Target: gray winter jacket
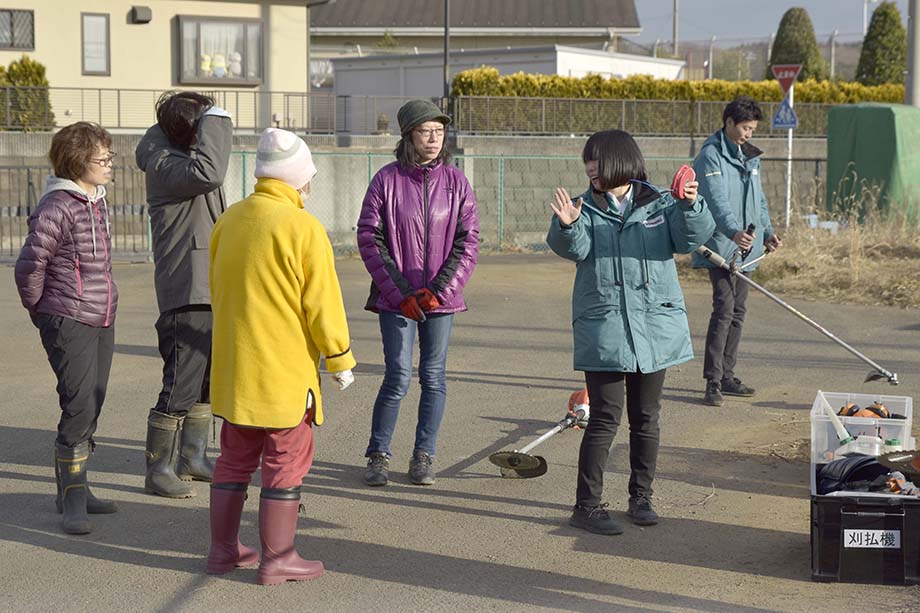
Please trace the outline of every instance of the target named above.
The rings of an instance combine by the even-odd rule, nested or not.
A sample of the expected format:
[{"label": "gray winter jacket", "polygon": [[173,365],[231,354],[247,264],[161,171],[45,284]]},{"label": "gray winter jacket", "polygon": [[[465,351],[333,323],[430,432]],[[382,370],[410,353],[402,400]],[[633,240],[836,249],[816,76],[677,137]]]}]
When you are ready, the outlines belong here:
[{"label": "gray winter jacket", "polygon": [[89,196],[75,182],[50,176],[39,205],[29,218],[29,232],[15,265],[15,279],[22,303],[29,311],[66,317],[92,327],[110,327],[114,321],[118,298],[118,291],[112,276],[109,218],[103,186],[97,186],[95,194]]},{"label": "gray winter jacket", "polygon": [[197,138],[189,152],[174,148],[158,125],[150,127],[136,148],[136,164],[146,175],[146,188],[152,232],[156,295],[160,312],[192,305],[210,305],[210,295],[208,282],[209,266],[208,244],[215,221],[227,206],[222,186],[228,167],[232,143],[232,124],[228,114],[213,114],[220,109],[213,109],[199,121]]}]

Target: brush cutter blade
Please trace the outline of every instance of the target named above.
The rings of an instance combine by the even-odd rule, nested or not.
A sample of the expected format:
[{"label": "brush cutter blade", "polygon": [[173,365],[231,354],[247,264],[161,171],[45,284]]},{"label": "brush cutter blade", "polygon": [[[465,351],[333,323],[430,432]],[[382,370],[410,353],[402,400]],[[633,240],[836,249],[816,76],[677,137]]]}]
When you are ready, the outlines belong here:
[{"label": "brush cutter blade", "polygon": [[488,459],[495,465],[504,468],[511,469],[516,471],[537,469],[540,465],[541,459],[545,465],[543,458],[516,451],[502,451],[491,454]]},{"label": "brush cutter blade", "polygon": [[519,469],[501,468],[500,470],[502,478],[525,479],[539,477],[546,473],[548,468],[546,460],[540,456],[533,456],[539,461],[539,465],[535,468],[531,469]]},{"label": "brush cutter blade", "polygon": [[876,459],[879,463],[888,468],[897,471],[914,478],[920,477],[920,451],[894,451],[878,456]]},{"label": "brush cutter blade", "polygon": [[896,373],[887,374],[880,371],[870,371],[867,376],[864,382],[882,381],[886,381],[893,385],[898,385],[899,383]]}]

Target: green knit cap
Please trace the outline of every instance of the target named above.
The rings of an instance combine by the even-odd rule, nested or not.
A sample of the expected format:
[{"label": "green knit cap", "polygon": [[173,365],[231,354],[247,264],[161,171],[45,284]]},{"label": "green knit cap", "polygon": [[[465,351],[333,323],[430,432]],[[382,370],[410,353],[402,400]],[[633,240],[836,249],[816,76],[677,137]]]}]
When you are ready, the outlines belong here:
[{"label": "green knit cap", "polygon": [[428,121],[439,121],[446,125],[451,124],[451,118],[440,110],[435,104],[428,100],[422,99],[416,99],[405,103],[398,111],[397,118],[401,134],[406,134],[414,128]]}]

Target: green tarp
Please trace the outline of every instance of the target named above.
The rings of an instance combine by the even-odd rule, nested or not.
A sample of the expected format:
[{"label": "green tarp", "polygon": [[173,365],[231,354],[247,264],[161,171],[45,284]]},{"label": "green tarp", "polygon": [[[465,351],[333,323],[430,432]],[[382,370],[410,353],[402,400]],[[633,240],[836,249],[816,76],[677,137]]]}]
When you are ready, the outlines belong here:
[{"label": "green tarp", "polygon": [[839,213],[842,207],[864,215],[866,207],[876,207],[883,213],[895,212],[903,215],[914,224],[920,223],[920,109],[906,105],[871,103],[835,106],[830,109],[828,119],[827,209]]}]

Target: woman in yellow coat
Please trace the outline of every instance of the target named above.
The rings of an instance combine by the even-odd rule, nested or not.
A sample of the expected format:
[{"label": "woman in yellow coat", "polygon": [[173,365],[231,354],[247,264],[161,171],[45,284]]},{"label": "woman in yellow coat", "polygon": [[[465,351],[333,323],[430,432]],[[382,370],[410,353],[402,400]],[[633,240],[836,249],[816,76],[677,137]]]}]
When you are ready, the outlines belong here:
[{"label": "woman in yellow coat", "polygon": [[228,209],[217,221],[210,240],[210,281],[214,322],[212,346],[211,398],[213,414],[224,419],[221,431],[221,453],[215,465],[210,504],[211,546],[207,568],[209,574],[222,574],[258,562],[258,553],[238,543],[239,522],[251,474],[262,464],[259,522],[262,556],[256,581],[262,585],[315,578],[323,574],[323,562],[302,560],[293,548],[302,480],[314,459],[312,425],[323,423],[319,373],[321,355],[341,390],[353,381],[351,369],[355,366],[340,286],[335,271],[332,247],[321,223],[303,208],[302,194],[307,194],[316,171],[307,143],[290,132],[270,128],[261,135],[257,152],[255,193]]}]

